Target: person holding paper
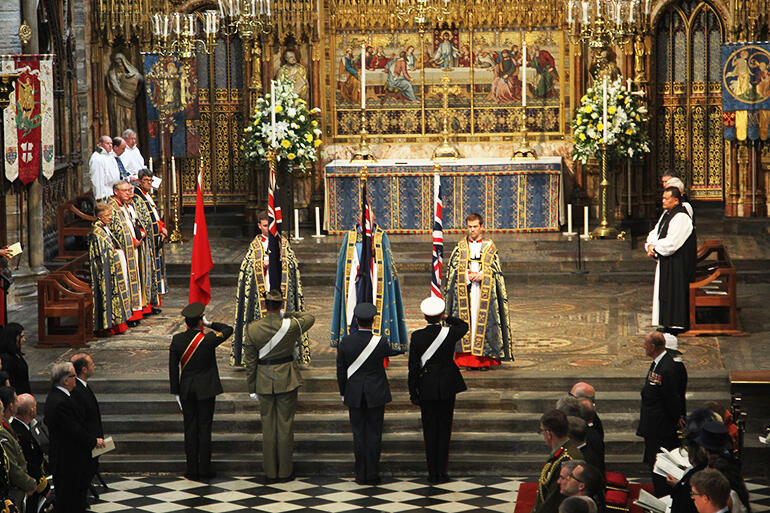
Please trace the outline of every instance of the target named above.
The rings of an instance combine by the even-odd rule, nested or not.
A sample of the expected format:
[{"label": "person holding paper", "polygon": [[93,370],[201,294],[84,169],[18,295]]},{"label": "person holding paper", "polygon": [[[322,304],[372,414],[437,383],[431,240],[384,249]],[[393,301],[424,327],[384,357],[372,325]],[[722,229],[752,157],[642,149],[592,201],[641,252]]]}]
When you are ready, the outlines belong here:
[{"label": "person holding paper", "polygon": [[483,237],[484,221],[480,214],[471,213],[466,219],[467,236],[461,239],[451,255],[448,264],[446,292],[447,314],[459,317],[468,323],[470,330],[457,345],[455,360],[458,366],[473,369],[485,369],[500,365],[501,360],[513,360],[513,345],[509,317],[507,292],[497,249],[493,241]]},{"label": "person holding paper", "polygon": [[[94,375],[95,368],[95,364],[92,357],[85,353],[78,353],[69,358],[77,374],[75,387],[72,391],[72,398],[79,406],[83,415],[83,420],[90,434],[100,438],[104,438],[103,425],[98,401],[92,389],[88,383],[89,378]],[[90,483],[98,471],[98,458],[91,458],[89,467],[90,473],[87,481]]]},{"label": "person holding paper", "polygon": [[342,338],[337,349],[337,377],[339,389],[344,405],[348,407],[354,443],[356,483],[373,485],[380,484],[379,465],[385,405],[392,400],[383,360],[400,352],[392,347],[387,337],[372,334],[372,326],[377,310],[373,303],[360,303],[353,309],[359,330]]},{"label": "person holding paper", "polygon": [[137,136],[135,131],[131,129],[127,129],[122,133],[122,137],[125,141],[126,145],[125,150],[121,158],[126,171],[133,176],[137,174],[139,170],[145,168],[145,161],[140,151],[136,145],[137,141]]},{"label": "person holding paper", "polygon": [[643,344],[646,355],[653,360],[648,372],[644,386],[641,392],[641,409],[637,435],[644,438],[644,450],[643,461],[650,466],[655,496],[660,497],[670,494],[670,487],[664,477],[652,471],[657,454],[661,447],[669,450],[679,446],[677,430],[685,425],[681,416],[681,404],[679,379],[672,357],[665,349],[665,339],[662,333],[657,331],[648,334],[645,338]]},{"label": "person holding paper", "polygon": [[279,290],[273,289],[265,295],[267,315],[247,325],[244,347],[244,359],[248,390],[251,398],[259,401],[263,438],[263,467],[267,484],[294,480],[293,459],[294,431],[293,426],[299,388],[302,384],[298,361],[295,357],[295,347],[315,322],[315,317],[309,313],[297,312],[282,314],[283,297]]},{"label": "person holding paper", "polygon": [[456,394],[468,390],[453,357],[455,345],[468,332],[468,324],[459,318],[446,316],[444,312],[445,302],[439,297],[429,297],[421,302],[421,310],[428,325],[412,333],[409,353],[408,376],[408,385],[411,402],[420,406],[429,478],[431,484],[449,482],[447,471],[453,414]]},{"label": "person holding paper", "polygon": [[[169,351],[169,365],[170,393],[174,395],[182,411],[184,422],[184,441],[187,469],[184,477],[194,480],[200,478],[209,479],[217,476],[211,467],[211,433],[216,396],[223,392],[218,370],[215,349],[232,335],[233,328],[223,323],[209,322],[204,316],[205,305],[197,302],[188,305],[181,312],[188,329],[173,336]],[[203,331],[206,327],[211,328],[209,332]]]},{"label": "person holding paper", "polygon": [[83,422],[78,406],[70,395],[76,384],[76,373],[71,362],[63,362],[54,365],[51,372],[51,381],[53,386],[46,399],[45,406],[44,421],[49,430],[50,443],[49,448],[49,463],[53,476],[53,483],[56,490],[55,511],[85,511],[87,507],[86,495],[89,483],[89,465],[91,458],[91,452],[94,447],[104,447],[104,440],[91,435]]}]

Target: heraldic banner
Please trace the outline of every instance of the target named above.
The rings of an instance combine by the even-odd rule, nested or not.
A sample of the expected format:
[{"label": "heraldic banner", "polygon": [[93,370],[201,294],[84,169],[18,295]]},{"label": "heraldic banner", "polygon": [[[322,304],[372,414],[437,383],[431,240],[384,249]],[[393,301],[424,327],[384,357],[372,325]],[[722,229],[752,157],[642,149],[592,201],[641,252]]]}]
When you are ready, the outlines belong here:
[{"label": "heraldic banner", "polygon": [[192,59],[188,62],[181,62],[168,57],[161,57],[156,53],[143,53],[146,91],[149,144],[149,155],[156,159],[160,157],[160,133],[161,113],[166,112],[166,124],[163,128],[170,137],[171,145],[171,154],[176,157],[197,156],[200,151],[200,137],[197,125],[199,114],[197,67],[197,59]]},{"label": "heraldic banner", "polygon": [[9,106],[4,110],[4,144],[5,174],[7,179],[12,182],[18,178],[25,185],[37,179],[41,168],[44,176],[50,179],[54,172],[54,163],[53,74],[53,55],[45,54],[29,54],[25,55],[0,55],[0,68],[3,73],[19,73],[15,86],[15,91],[11,93]]},{"label": "heraldic banner", "polygon": [[770,42],[741,42],[737,43],[722,44],[721,51],[723,72],[722,81],[722,96],[724,135],[726,140],[767,140],[770,123]]}]

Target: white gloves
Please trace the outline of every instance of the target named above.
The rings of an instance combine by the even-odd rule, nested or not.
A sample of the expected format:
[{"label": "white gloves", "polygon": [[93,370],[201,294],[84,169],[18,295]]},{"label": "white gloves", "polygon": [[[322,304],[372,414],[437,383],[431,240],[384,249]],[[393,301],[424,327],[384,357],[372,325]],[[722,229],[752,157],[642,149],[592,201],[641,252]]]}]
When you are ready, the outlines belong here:
[{"label": "white gloves", "polygon": [[204,315],[202,320],[204,325],[204,326],[209,327],[211,326],[211,322],[207,319],[205,315]]},{"label": "white gloves", "polygon": [[256,400],[258,400],[258,395],[255,393],[250,393],[249,395],[251,399]]},{"label": "white gloves", "polygon": [[180,397],[179,395],[175,395],[176,402],[178,403],[180,410],[182,410],[182,407]]}]

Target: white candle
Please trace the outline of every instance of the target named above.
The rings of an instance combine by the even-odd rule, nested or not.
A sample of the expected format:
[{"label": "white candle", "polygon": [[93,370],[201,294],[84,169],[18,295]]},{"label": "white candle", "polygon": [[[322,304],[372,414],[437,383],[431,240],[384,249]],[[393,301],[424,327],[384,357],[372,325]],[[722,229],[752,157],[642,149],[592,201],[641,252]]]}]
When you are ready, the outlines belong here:
[{"label": "white candle", "polygon": [[648,0],[644,0],[644,13],[645,15],[649,15],[650,13],[650,1]]},{"label": "white candle", "polygon": [[527,107],[527,68],[528,64],[527,57],[527,51],[526,34],[523,34],[522,37],[522,99],[522,107]]},{"label": "white candle", "polygon": [[600,17],[601,15],[601,7],[600,0],[596,0],[596,14],[595,12],[596,17]]},{"label": "white candle", "polygon": [[271,16],[271,0],[267,0],[267,15],[268,17]]},{"label": "white candle", "polygon": [[316,0],[316,8],[317,16],[316,27],[317,33],[320,39],[320,31],[321,15],[320,0]]},{"label": "white candle", "polygon": [[571,25],[573,21],[573,2],[570,0],[568,4],[568,6],[567,22]]},{"label": "white candle", "polygon": [[149,159],[149,168],[150,172],[153,172],[153,159],[151,156]]},{"label": "white candle", "polygon": [[573,232],[572,228],[573,228],[572,208],[572,204],[568,204],[567,207],[567,233],[572,234]]},{"label": "white candle", "polygon": [[315,234],[316,238],[321,236],[320,227],[320,210],[318,206],[316,206],[315,209]]},{"label": "white candle", "polygon": [[588,239],[589,233],[589,208],[588,206],[584,206],[584,237]]},{"label": "white candle", "polygon": [[175,159],[173,155],[171,159],[172,187],[172,194],[176,194],[177,192],[177,187],[176,170]]},{"label": "white candle", "polygon": [[631,92],[632,84],[632,80],[629,76],[629,78],[627,78],[627,92],[629,93]]},{"label": "white candle", "polygon": [[590,5],[588,1],[586,0],[585,0],[581,3],[582,7],[582,12],[583,24],[586,25],[588,24],[588,13]]},{"label": "white candle", "polygon": [[271,81],[271,146],[274,147],[276,146],[276,113],[275,90],[275,81]]},{"label": "white candle", "polygon": [[300,239],[299,222],[299,220],[298,209],[294,209],[294,223],[295,239]]},{"label": "white candle", "polygon": [[608,134],[607,117],[607,77],[605,76],[603,80],[603,142],[606,143]]},{"label": "white candle", "polygon": [[366,57],[365,52],[366,47],[364,43],[361,46],[361,110],[365,109],[366,105]]}]

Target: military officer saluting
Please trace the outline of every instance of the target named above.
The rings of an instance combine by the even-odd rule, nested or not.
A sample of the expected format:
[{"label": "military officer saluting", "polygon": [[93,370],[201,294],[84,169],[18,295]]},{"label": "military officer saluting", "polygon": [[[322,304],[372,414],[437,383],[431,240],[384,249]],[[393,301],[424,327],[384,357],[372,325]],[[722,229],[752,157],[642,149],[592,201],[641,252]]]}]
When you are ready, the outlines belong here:
[{"label": "military officer saluting", "polygon": [[304,312],[291,312],[282,317],[281,310],[283,299],[280,289],[273,289],[265,295],[267,315],[248,324],[243,348],[248,388],[251,398],[259,401],[263,435],[263,465],[266,483],[283,482],[294,480],[293,461],[293,445],[294,437],[293,424],[301,378],[296,354],[302,337],[315,322],[314,316]]},{"label": "military officer saluting", "polygon": [[[217,347],[233,334],[233,328],[223,323],[210,322],[204,318],[205,305],[197,302],[188,305],[181,311],[188,329],[184,332],[175,334],[171,341],[169,364],[170,392],[175,395],[183,414],[184,422],[184,434],[187,469],[185,476],[190,479],[212,478],[216,475],[211,468],[211,432],[216,395],[223,392],[219,376],[215,352]],[[204,331],[205,327],[211,328],[208,332]]]},{"label": "military officer saluting", "polygon": [[[421,310],[428,325],[412,333],[409,356],[408,386],[412,403],[420,406],[430,484],[448,481],[447,468],[454,407],[456,394],[467,389],[459,369],[454,360],[455,345],[468,332],[468,324],[461,319],[445,315],[445,302],[439,297],[429,297],[422,301]],[[441,325],[443,318],[445,325]]]}]

